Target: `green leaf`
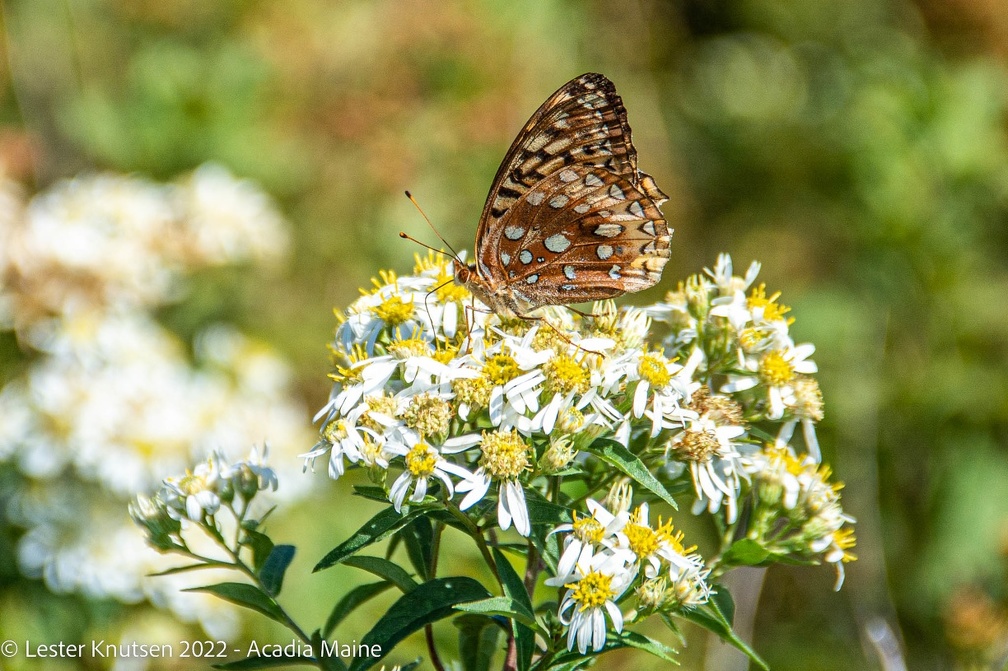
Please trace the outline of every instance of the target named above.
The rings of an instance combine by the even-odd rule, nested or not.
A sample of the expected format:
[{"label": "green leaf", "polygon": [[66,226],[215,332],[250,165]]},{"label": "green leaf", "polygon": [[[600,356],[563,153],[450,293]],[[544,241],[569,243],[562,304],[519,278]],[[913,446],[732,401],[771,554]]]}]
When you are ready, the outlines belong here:
[{"label": "green leaf", "polygon": [[276,596],[281,591],[283,579],[286,571],[294,557],[296,549],[293,545],[275,545],[259,571],[259,575],[264,587],[269,594]]},{"label": "green leaf", "polygon": [[501,632],[501,624],[488,617],[477,615],[464,615],[455,618],[452,623],[459,629],[459,655],[465,671],[488,671],[496,651]]},{"label": "green leaf", "polygon": [[553,528],[560,524],[572,522],[572,514],[569,509],[546,500],[543,496],[533,489],[527,489],[526,494],[526,502],[532,526],[541,525],[546,525]]},{"label": "green leaf", "polygon": [[404,527],[397,533],[402,539],[406,547],[408,556],[413,567],[419,576],[426,580],[431,577],[429,574],[432,563],[433,527],[429,519],[425,516],[419,516],[408,525]]},{"label": "green leaf", "polygon": [[187,592],[203,592],[213,594],[227,601],[256,611],[278,622],[283,622],[283,613],[271,598],[257,587],[249,584],[229,582],[186,589]]},{"label": "green leaf", "polygon": [[678,509],[678,505],[667,490],[638,458],[619,443],[610,439],[598,439],[587,449],[602,460],[618,469],[639,484],[671,505],[674,509]]},{"label": "green leaf", "polygon": [[401,515],[390,506],[373,517],[352,536],[331,551],[314,567],[313,572],[329,568],[343,561],[365,547],[380,541],[397,531],[424,512],[415,508],[405,515]]},{"label": "green leaf", "polygon": [[[753,662],[765,671],[769,671],[768,665],[751,647],[737,636],[733,630],[729,619],[713,598],[707,605],[693,609],[685,610],[678,615],[682,618],[699,625],[719,636],[722,640],[738,649],[748,656]],[[729,614],[733,616],[734,612],[733,603],[730,607]],[[728,592],[723,588],[718,592]]]},{"label": "green leaf", "polygon": [[723,557],[724,562],[731,565],[758,566],[767,561],[773,554],[755,540],[747,539],[742,539],[733,543],[726,552]]},{"label": "green leaf", "polygon": [[527,608],[516,600],[506,596],[495,596],[489,598],[460,605],[457,609],[464,612],[486,615],[500,615],[516,621],[526,626],[535,628],[544,636],[549,636],[549,632],[538,622],[531,610]]},{"label": "green leaf", "polygon": [[344,619],[359,606],[391,587],[392,583],[388,581],[379,581],[358,586],[348,592],[335,606],[327,619],[323,630],[323,634],[327,639],[339,624]]},{"label": "green leaf", "polygon": [[354,485],[353,488],[355,495],[382,503],[388,503],[388,496],[386,492],[382,487],[365,485]]},{"label": "green leaf", "polygon": [[253,566],[256,571],[259,572],[272,551],[274,546],[273,541],[266,535],[250,529],[246,529],[242,543],[251,548],[253,556]]},{"label": "green leaf", "polygon": [[221,561],[207,561],[167,569],[159,572],[146,574],[151,577],[158,577],[182,573],[201,569],[214,568],[226,568],[233,569],[237,566],[234,563]]},{"label": "green leaf", "polygon": [[[610,631],[603,647],[596,655],[613,650],[625,648],[635,648],[651,654],[667,662],[678,665],[678,660],[675,656],[675,650],[657,641],[636,632],[624,631],[620,634]],[[564,652],[547,661],[547,666],[536,665],[536,669],[551,669],[555,671],[559,669],[574,669],[587,658],[576,650]]]},{"label": "green leaf", "polygon": [[[534,613],[533,604],[523,582],[508,560],[496,546],[492,551],[505,594],[531,613]],[[513,619],[513,624],[517,655],[518,671],[528,671],[535,648],[535,638],[533,629]],[[547,634],[546,641],[550,638]]]},{"label": "green leaf", "polygon": [[[370,646],[379,645],[383,656],[391,651],[404,638],[428,624],[453,614],[455,605],[486,598],[491,595],[479,582],[467,577],[449,577],[432,579],[400,597],[361,640],[359,644]],[[382,657],[357,657],[350,666],[350,671],[363,671],[375,665]]]},{"label": "green leaf", "polygon": [[355,567],[372,573],[394,584],[404,592],[409,592],[416,588],[418,583],[413,579],[407,571],[391,561],[379,557],[367,556],[355,556],[346,558],[343,562],[344,565]]}]

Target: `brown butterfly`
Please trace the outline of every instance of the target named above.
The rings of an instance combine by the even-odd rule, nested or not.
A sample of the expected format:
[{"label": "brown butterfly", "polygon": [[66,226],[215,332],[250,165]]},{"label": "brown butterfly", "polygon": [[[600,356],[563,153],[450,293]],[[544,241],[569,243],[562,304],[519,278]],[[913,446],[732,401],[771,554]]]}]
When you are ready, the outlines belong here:
[{"label": "brown butterfly", "polygon": [[494,178],[476,233],[474,264],[454,260],[455,279],[492,310],[505,316],[523,316],[538,307],[605,299],[649,288],[658,282],[670,254],[670,230],[658,206],[667,200],[650,176],[639,171],[625,109],[612,81],[600,74],[588,73],[568,82],[546,100],[525,125],[512,144]]}]

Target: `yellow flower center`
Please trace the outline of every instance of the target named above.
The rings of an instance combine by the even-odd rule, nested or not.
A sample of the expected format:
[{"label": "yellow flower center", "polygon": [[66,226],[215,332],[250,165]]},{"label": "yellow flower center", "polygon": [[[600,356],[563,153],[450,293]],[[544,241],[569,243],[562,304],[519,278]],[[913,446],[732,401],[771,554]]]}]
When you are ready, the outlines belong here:
[{"label": "yellow flower center", "polygon": [[546,377],[546,389],[551,392],[565,394],[572,392],[584,393],[589,389],[590,379],[588,371],[573,357],[569,355],[560,355],[552,357],[544,366],[543,371]]},{"label": "yellow flower center", "polygon": [[564,586],[573,590],[572,599],[579,604],[579,610],[584,611],[589,609],[602,607],[608,601],[616,595],[611,587],[612,577],[596,571],[591,571],[576,583],[569,583]]},{"label": "yellow flower center", "polygon": [[491,433],[484,431],[482,435],[480,464],[494,479],[503,480],[516,478],[529,467],[529,451],[528,446],[514,428],[510,431],[495,431]]},{"label": "yellow flower center", "polygon": [[431,356],[433,351],[429,343],[421,338],[413,337],[407,339],[397,340],[391,343],[388,347],[388,351],[397,359],[404,360],[411,357],[420,356]]},{"label": "yellow flower center", "polygon": [[433,475],[439,458],[437,451],[427,444],[420,442],[409,451],[405,456],[405,461],[407,469],[415,478],[425,478]]},{"label": "yellow flower center", "polygon": [[574,512],[573,526],[573,532],[578,539],[585,543],[596,544],[600,543],[604,536],[605,529],[599,521],[593,517],[582,517],[579,519],[576,512]]},{"label": "yellow flower center", "polygon": [[483,373],[489,381],[492,386],[503,385],[520,375],[520,370],[516,362],[509,354],[499,353],[488,357],[483,367]]},{"label": "yellow flower center", "polygon": [[378,433],[382,433],[386,427],[371,416],[373,412],[384,415],[391,418],[395,418],[398,410],[398,402],[391,396],[383,394],[380,395],[372,395],[365,397],[364,402],[368,409],[361,416],[359,420],[360,424]]},{"label": "yellow flower center", "polygon": [[790,307],[776,303],[781,294],[779,291],[768,297],[766,295],[765,284],[761,284],[757,287],[753,288],[747,300],[747,307],[751,310],[758,308],[763,308],[763,319],[766,321],[776,321],[782,319],[784,315],[790,311]]},{"label": "yellow flower center", "polygon": [[796,400],[795,414],[802,419],[809,419],[816,422],[821,421],[824,415],[823,408],[823,397],[818,382],[812,377],[804,376],[797,376],[794,382],[794,389]]},{"label": "yellow flower center", "polygon": [[648,557],[658,550],[660,544],[659,539],[655,531],[646,526],[633,523],[629,523],[624,527],[623,531],[627,538],[630,549],[639,557]]},{"label": "yellow flower center", "polygon": [[361,456],[364,463],[370,466],[376,465],[382,456],[382,447],[380,444],[370,440],[365,440],[360,450]]},{"label": "yellow flower center", "polygon": [[660,353],[655,352],[646,354],[641,359],[638,366],[638,372],[641,378],[647,381],[655,388],[664,388],[671,381],[671,375],[667,368],[669,361]]},{"label": "yellow flower center", "polygon": [[785,359],[781,352],[773,351],[764,356],[759,365],[759,374],[762,380],[769,386],[781,386],[791,381],[795,376],[795,372],[791,363]]},{"label": "yellow flower center", "polygon": [[488,405],[490,393],[493,385],[489,381],[488,377],[484,374],[476,378],[466,378],[456,379],[452,381],[452,388],[456,395],[455,399],[457,403],[463,403],[473,408],[484,408]]},{"label": "yellow flower center", "polygon": [[856,540],[854,531],[851,527],[846,527],[833,532],[833,541],[843,552],[843,556],[841,561],[845,562],[855,561],[857,556],[847,551],[856,546]]},{"label": "yellow flower center", "polygon": [[438,396],[425,392],[412,397],[403,415],[403,419],[408,426],[424,436],[442,434],[447,433],[452,415],[449,403]]},{"label": "yellow flower center", "polygon": [[721,445],[714,433],[704,429],[690,429],[685,430],[675,445],[675,450],[680,457],[688,461],[699,463],[707,462],[720,450]]},{"label": "yellow flower center", "polygon": [[396,327],[406,322],[413,316],[414,306],[412,302],[405,303],[399,295],[391,295],[373,309],[375,315],[390,327]]},{"label": "yellow flower center", "polygon": [[323,436],[329,443],[335,445],[349,436],[349,427],[347,422],[342,419],[338,419],[328,422],[323,430]]},{"label": "yellow flower center", "polygon": [[712,394],[709,387],[705,385],[692,394],[691,400],[687,407],[697,412],[701,417],[705,417],[719,425],[740,425],[743,420],[743,412],[741,406],[733,400],[725,396]]}]

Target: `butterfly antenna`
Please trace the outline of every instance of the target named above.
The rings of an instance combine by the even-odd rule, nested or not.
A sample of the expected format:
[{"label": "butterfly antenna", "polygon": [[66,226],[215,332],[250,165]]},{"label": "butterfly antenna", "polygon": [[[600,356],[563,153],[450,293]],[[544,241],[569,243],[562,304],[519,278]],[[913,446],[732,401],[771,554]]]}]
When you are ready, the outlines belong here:
[{"label": "butterfly antenna", "polygon": [[[459,255],[456,251],[438,231],[434,226],[429,218],[408,190],[404,192],[406,196],[422,216],[430,228],[439,239],[452,253],[456,259],[460,259]],[[416,240],[400,232],[400,237],[407,239]],[[427,245],[422,245],[430,249],[434,249]],[[433,250],[437,251],[441,250]]]}]

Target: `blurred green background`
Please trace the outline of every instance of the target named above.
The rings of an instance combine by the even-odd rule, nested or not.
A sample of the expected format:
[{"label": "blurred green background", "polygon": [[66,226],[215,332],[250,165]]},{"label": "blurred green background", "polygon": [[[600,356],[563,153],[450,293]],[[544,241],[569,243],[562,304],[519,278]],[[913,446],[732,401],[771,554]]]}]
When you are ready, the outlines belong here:
[{"label": "blurred green background", "polygon": [[[844,490],[844,507],[858,519],[858,558],[838,595],[828,570],[778,567],[768,572],[753,623],[752,640],[774,669],[883,669],[872,636],[888,630],[911,669],[986,668],[1004,649],[1008,628],[1008,168],[1008,7],[1000,0],[706,0],[594,2],[392,0],[381,2],[199,0],[4,0],[4,62],[0,74],[0,156],[8,172],[34,190],[83,170],[115,170],[166,179],[210,159],[258,182],[276,198],[295,229],[291,263],[279,277],[237,271],[204,273],[187,299],[163,313],[163,322],[185,337],[210,321],[230,321],[279,348],[296,366],[299,394],[309,407],[320,407],[328,394],[326,343],[333,330],[332,307],[347,305],[381,266],[408,273],[416,247],[395,237],[399,229],[435,242],[401,191],[410,189],[451,244],[469,249],[491,178],[518,128],[549,93],[581,72],[600,71],[614,80],[627,106],[641,165],[672,198],[664,209],[676,230],[665,285],[712,264],[718,251],[730,252],[741,270],[754,258],[764,262],[761,278],[793,308],[795,339],[814,342],[827,413],[819,438]],[[304,571],[349,528],[344,482],[289,513],[274,536],[300,545],[296,570]],[[28,609],[29,615],[72,630],[79,617],[114,620],[115,606],[55,596]],[[353,576],[347,568],[310,580],[303,594],[333,594],[327,604],[291,606],[308,621],[324,612]],[[683,654],[684,668],[721,668],[701,637]],[[13,594],[32,593],[6,558],[1,579],[9,618]],[[647,669],[652,661],[613,656],[601,667]]]}]

